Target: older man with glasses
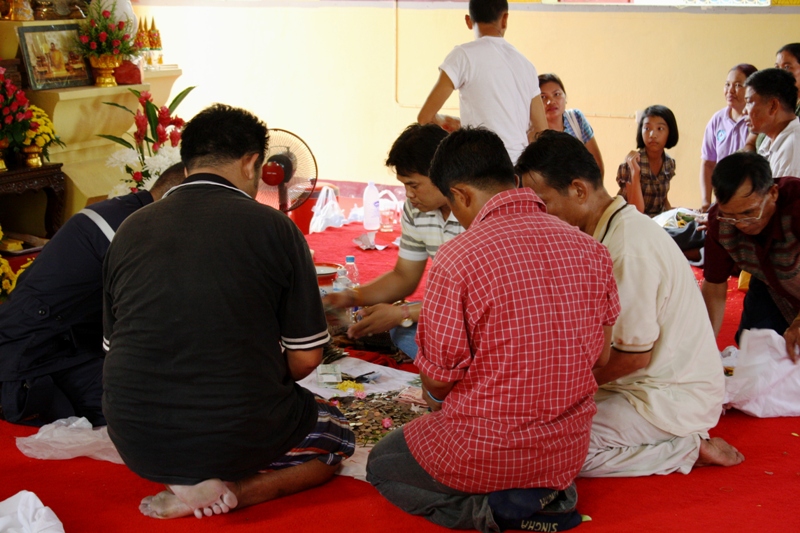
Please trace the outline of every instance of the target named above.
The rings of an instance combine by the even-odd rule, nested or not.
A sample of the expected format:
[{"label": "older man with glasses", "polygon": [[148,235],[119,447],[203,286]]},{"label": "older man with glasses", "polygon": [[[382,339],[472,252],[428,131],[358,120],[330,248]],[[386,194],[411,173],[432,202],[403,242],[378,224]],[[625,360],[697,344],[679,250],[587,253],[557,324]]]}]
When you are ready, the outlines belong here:
[{"label": "older man with glasses", "polygon": [[773,329],[785,337],[788,356],[796,363],[800,358],[800,179],[793,177],[773,179],[769,162],[762,156],[748,152],[734,153],[719,162],[712,175],[712,186],[718,203],[710,209],[706,242],[703,294],[715,334],[719,333],[724,313],[727,293],[727,280],[736,267],[752,274],[749,290],[745,298],[741,320],[736,336],[736,342],[744,329]]}]

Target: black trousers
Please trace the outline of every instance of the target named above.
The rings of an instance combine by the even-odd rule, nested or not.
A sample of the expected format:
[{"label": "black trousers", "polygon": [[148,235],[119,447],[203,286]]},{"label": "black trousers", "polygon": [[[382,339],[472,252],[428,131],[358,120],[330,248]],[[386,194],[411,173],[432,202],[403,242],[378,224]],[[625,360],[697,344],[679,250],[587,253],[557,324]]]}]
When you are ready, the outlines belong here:
[{"label": "black trousers", "polygon": [[741,332],[747,329],[772,329],[782,336],[789,325],[769,292],[767,285],[761,280],[751,277],[748,291],[745,296],[740,324],[734,339],[738,345]]}]

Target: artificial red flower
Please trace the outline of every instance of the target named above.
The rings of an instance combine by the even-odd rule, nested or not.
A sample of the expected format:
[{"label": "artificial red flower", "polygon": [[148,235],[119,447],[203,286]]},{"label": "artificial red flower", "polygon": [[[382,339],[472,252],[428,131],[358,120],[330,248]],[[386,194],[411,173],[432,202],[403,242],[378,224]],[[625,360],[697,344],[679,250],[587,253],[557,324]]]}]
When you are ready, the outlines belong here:
[{"label": "artificial red flower", "polygon": [[182,119],[176,116],[171,119],[170,125],[180,129],[181,128],[185,125],[185,121]]},{"label": "artificial red flower", "polygon": [[4,122],[7,124],[11,124],[12,120],[13,122],[14,116],[11,114],[10,114],[5,117]]},{"label": "artificial red flower", "polygon": [[89,23],[90,23],[90,26],[94,28],[95,26],[96,28],[96,21],[93,19],[91,19]]},{"label": "artificial red flower", "polygon": [[80,37],[80,41],[84,44],[88,43],[89,39],[90,38],[86,35],[81,35]]},{"label": "artificial red flower", "polygon": [[147,101],[150,101],[152,98],[152,94],[148,91],[142,91],[139,98],[139,102],[142,107],[145,107]]},{"label": "artificial red flower", "polygon": [[30,124],[30,130],[35,132],[36,131],[37,131],[39,127],[39,123],[34,121],[33,120]]},{"label": "artificial red flower", "polygon": [[6,106],[6,107],[3,108],[2,113],[3,115],[7,115],[12,112],[11,111],[10,108]]},{"label": "artificial red flower", "polygon": [[30,110],[26,110],[23,116],[24,120],[29,120],[32,118],[33,114],[34,113]]},{"label": "artificial red flower", "polygon": [[171,121],[171,112],[167,106],[162,106],[158,112],[158,121],[159,125],[165,127],[170,125]]},{"label": "artificial red flower", "polygon": [[106,42],[108,35],[105,31],[99,33],[98,37],[101,42]]},{"label": "artificial red flower", "polygon": [[128,41],[130,39],[130,35],[128,34],[124,34],[123,36],[123,40]]},{"label": "artificial red flower", "polygon": [[19,102],[14,101],[10,104],[10,108],[12,112],[16,112],[19,107],[20,107],[18,103]]},{"label": "artificial red flower", "polygon": [[112,23],[109,23],[108,26],[108,30],[109,32],[113,32],[116,30],[116,26]]},{"label": "artificial red flower", "polygon": [[141,182],[143,180],[143,176],[141,172],[137,171],[132,174],[132,179],[137,182]]},{"label": "artificial red flower", "polygon": [[23,121],[25,118],[25,113],[21,112],[16,114],[16,120],[19,122]]},{"label": "artificial red flower", "polygon": [[131,193],[135,193],[139,192],[138,189],[139,188],[134,187],[130,187],[130,189]]},{"label": "artificial red flower", "polygon": [[89,43],[90,49],[95,50],[97,47],[97,43],[95,42],[91,42]]},{"label": "artificial red flower", "polygon": [[136,133],[141,135],[143,140],[147,130],[148,122],[147,117],[143,114],[141,110],[137,110],[135,117]]},{"label": "artificial red flower", "polygon": [[123,30],[125,26],[125,22],[123,21],[119,21],[117,26],[119,30]]},{"label": "artificial red flower", "polygon": [[121,42],[121,41],[116,39],[112,41],[112,45],[114,48],[118,48],[120,46]]},{"label": "artificial red flower", "polygon": [[162,143],[156,142],[152,144],[152,150],[155,154],[160,148]]},{"label": "artificial red flower", "polygon": [[106,10],[103,10],[102,12],[102,16],[107,19],[109,18],[111,14],[110,11]]},{"label": "artificial red flower", "polygon": [[177,147],[180,142],[181,138],[181,134],[180,130],[176,129],[172,129],[169,134],[171,145],[173,147]]},{"label": "artificial red flower", "polygon": [[119,49],[113,49],[112,53],[115,55],[118,55],[120,53]]},{"label": "artificial red flower", "polygon": [[159,124],[156,128],[156,131],[159,145],[164,144],[168,139],[169,138],[165,128],[163,125]]},{"label": "artificial red flower", "polygon": [[18,91],[15,98],[16,102],[21,106],[24,106],[28,104],[28,100],[24,93],[22,91]]}]

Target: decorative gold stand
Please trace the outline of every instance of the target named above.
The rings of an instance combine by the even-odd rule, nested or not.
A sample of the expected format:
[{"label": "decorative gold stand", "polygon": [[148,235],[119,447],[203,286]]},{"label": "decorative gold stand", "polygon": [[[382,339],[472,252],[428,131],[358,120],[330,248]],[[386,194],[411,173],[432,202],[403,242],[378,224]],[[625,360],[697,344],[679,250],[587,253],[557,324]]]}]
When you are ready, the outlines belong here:
[{"label": "decorative gold stand", "polygon": [[119,67],[122,63],[121,57],[108,54],[100,56],[89,56],[89,60],[95,75],[95,86],[102,87],[115,87],[117,84],[113,74],[115,68]]}]

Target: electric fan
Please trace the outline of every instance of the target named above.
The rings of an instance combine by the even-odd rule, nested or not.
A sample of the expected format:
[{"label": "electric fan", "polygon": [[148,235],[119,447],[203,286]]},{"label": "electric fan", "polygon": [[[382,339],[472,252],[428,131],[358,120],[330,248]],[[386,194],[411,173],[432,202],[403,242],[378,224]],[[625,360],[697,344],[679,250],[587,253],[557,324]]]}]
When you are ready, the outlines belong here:
[{"label": "electric fan", "polygon": [[285,213],[298,208],[308,199],[314,190],[317,179],[317,164],[312,152],[306,143],[298,136],[291,132],[280,129],[269,129],[269,147],[265,163],[262,168],[262,178],[259,184],[256,200],[261,203],[278,209]]}]

